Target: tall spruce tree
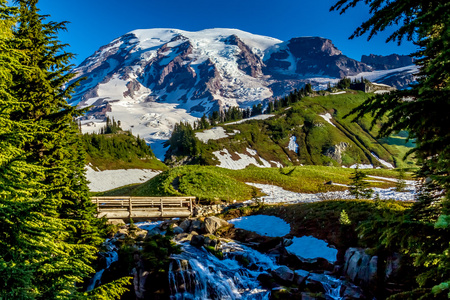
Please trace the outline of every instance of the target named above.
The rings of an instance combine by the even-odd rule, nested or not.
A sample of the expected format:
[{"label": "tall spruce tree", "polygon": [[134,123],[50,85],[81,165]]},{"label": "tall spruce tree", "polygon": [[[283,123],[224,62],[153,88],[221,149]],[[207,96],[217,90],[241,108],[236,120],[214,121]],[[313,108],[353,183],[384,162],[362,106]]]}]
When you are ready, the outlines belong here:
[{"label": "tall spruce tree", "polygon": [[[450,185],[450,113],[450,35],[450,2],[439,0],[340,0],[331,9],[342,13],[361,2],[370,5],[371,17],[355,30],[351,38],[368,34],[369,39],[392,25],[398,25],[387,40],[400,43],[404,40],[413,41],[418,47],[418,51],[413,54],[419,67],[417,82],[407,90],[393,92],[372,98],[352,112],[357,114],[358,119],[367,113],[374,115],[374,122],[385,118],[389,120],[381,129],[380,134],[385,136],[401,130],[407,130],[410,138],[415,138],[416,146],[413,151],[421,166],[418,176],[426,179],[419,195],[418,201],[405,217],[405,223],[386,229],[393,238],[389,241],[400,241],[407,255],[414,258],[415,265],[423,271],[417,278],[422,299],[428,299],[435,296],[442,297],[450,297],[448,293],[450,285],[450,215],[449,207]],[[427,228],[427,232],[418,232],[409,228]],[[414,299],[420,298],[411,294]]]},{"label": "tall spruce tree", "polygon": [[46,22],[46,17],[41,15],[36,7],[37,1],[17,1],[17,8],[7,8],[5,0],[0,0],[0,191],[0,279],[0,299],[52,299],[75,298],[79,295],[76,284],[81,282],[93,271],[90,265],[97,251],[96,247],[101,241],[98,226],[101,222],[94,217],[94,208],[89,198],[84,172],[84,155],[78,136],[78,128],[74,119],[80,112],[67,105],[66,99],[70,96],[73,86],[64,88],[64,84],[71,78],[69,60],[73,55],[64,51],[64,46],[57,39],[57,33],[65,28],[65,23]]}]

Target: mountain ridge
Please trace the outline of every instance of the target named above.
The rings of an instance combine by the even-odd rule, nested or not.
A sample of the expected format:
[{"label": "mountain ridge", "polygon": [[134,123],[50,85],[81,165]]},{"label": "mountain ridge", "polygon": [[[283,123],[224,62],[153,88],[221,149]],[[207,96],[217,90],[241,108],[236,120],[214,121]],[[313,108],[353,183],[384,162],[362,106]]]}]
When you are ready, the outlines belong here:
[{"label": "mountain ridge", "polygon": [[[347,57],[333,45],[331,40],[317,37],[294,38],[284,42],[274,38],[257,35],[236,29],[228,29],[220,28],[192,32],[174,29],[144,29],[132,31],[103,46],[74,69],[77,78],[87,77],[76,90],[69,104],[84,107],[92,106],[82,122],[82,127],[105,120],[106,115],[122,121],[122,127],[144,138],[156,148],[155,152],[165,151],[161,148],[162,143],[169,138],[174,125],[180,121],[192,122],[203,115],[235,106],[246,108],[260,103],[264,105],[275,98],[283,96],[310,83],[314,86],[323,87],[329,82],[334,83],[344,76],[358,76],[363,73],[373,74],[372,67]],[[394,77],[405,76],[412,77],[410,68],[397,73]],[[383,71],[387,73],[393,70]]]}]

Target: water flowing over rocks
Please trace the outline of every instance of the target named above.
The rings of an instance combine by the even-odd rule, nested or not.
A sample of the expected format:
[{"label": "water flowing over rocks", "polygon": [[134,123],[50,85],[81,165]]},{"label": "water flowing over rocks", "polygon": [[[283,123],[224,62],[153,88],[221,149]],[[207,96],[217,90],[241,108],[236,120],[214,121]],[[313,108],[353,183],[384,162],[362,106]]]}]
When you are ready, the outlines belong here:
[{"label": "water flowing over rocks", "polygon": [[[397,289],[399,280],[403,274],[401,256],[395,253],[382,258],[367,254],[365,249],[359,248],[340,249],[338,257],[302,257],[287,250],[300,239],[289,234],[282,237],[263,236],[245,229],[237,228],[232,224],[216,216],[205,217],[150,222],[121,226],[113,237],[107,241],[108,251],[100,256],[98,265],[101,269],[92,279],[89,289],[116,279],[118,274],[133,276],[133,299],[258,299],[365,299],[384,294],[386,289]],[[164,267],[165,271],[161,273],[150,268],[146,261],[145,242],[153,241],[156,248],[160,247],[154,239],[170,233],[174,242],[182,248],[181,253],[172,254]],[[124,244],[128,245],[129,260],[120,259],[117,253],[119,247]],[[315,250],[319,255],[323,250]],[[384,280],[386,284],[381,285]]]}]

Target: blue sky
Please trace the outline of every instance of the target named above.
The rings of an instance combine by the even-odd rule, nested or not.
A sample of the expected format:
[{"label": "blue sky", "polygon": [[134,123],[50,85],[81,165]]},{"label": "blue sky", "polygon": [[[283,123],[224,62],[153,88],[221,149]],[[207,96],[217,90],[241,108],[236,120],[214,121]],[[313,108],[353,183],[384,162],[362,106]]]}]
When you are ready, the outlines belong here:
[{"label": "blue sky", "polygon": [[336,0],[271,0],[219,0],[118,0],[79,0],[74,2],[65,0],[40,0],[38,4],[42,14],[49,14],[52,21],[69,21],[68,32],[61,33],[59,37],[62,42],[70,44],[69,51],[78,55],[73,63],[77,65],[103,45],[128,32],[136,29],[159,28],[173,28],[191,31],[196,31],[209,28],[235,28],[257,34],[274,37],[284,41],[294,37],[307,36],[319,36],[331,39],[335,45],[347,56],[360,60],[362,54],[372,54],[386,55],[394,53],[408,54],[416,50],[414,45],[405,42],[400,47],[393,43],[385,44],[387,34],[380,34],[367,43],[367,36],[352,40],[348,40],[354,29],[368,18],[368,8],[363,4],[343,15],[336,12],[329,12],[329,8]]}]

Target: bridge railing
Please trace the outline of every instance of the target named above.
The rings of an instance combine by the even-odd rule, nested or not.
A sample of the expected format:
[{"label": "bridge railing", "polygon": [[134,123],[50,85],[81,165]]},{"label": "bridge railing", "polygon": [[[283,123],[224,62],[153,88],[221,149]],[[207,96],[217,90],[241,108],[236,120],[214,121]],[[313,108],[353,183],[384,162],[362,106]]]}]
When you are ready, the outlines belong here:
[{"label": "bridge railing", "polygon": [[102,196],[100,197],[91,197],[92,202],[96,203],[98,218],[105,217],[110,219],[117,218],[150,217],[185,217],[193,215],[193,206],[195,201],[195,197],[188,196],[180,197],[147,197],[111,196]]}]

